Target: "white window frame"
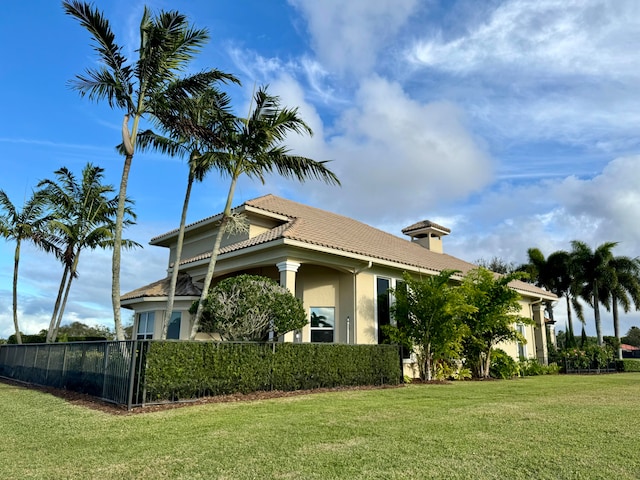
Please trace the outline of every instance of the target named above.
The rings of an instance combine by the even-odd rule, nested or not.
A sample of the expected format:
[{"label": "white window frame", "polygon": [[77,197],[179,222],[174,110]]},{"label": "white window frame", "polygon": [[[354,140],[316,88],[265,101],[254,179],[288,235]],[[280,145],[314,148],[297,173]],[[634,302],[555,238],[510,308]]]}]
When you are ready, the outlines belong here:
[{"label": "white window frame", "polygon": [[[526,359],[528,358],[527,347],[526,343],[523,343],[519,341],[517,341],[518,355],[519,359],[522,358]],[[526,327],[523,323],[519,323],[516,325],[517,331],[517,332],[521,334],[522,336],[526,338],[525,332]],[[519,355],[522,350],[523,355]]]},{"label": "white window frame", "polygon": [[[137,312],[137,320],[136,339],[153,339],[155,327],[155,311],[151,311]],[[150,315],[152,324],[151,326],[151,330],[149,330],[149,319]],[[141,330],[143,320],[144,318],[144,331]]]},{"label": "white window frame", "polygon": [[[313,332],[327,332],[331,331],[332,335],[332,342],[321,342],[324,343],[335,343],[336,339],[336,306],[312,306],[309,311],[309,315],[310,321],[309,320],[310,332],[310,341],[314,343],[313,336]],[[327,327],[312,327],[311,316],[314,309],[321,310],[331,310],[333,315],[331,328]]]}]

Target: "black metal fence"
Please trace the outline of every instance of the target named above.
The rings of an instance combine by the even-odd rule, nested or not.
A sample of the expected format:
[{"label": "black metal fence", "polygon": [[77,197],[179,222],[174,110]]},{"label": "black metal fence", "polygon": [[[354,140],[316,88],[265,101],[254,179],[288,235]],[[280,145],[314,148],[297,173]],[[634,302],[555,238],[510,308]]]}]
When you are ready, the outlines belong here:
[{"label": "black metal fence", "polygon": [[135,340],[129,341],[80,342],[45,344],[0,345],[0,377],[37,385],[65,389],[87,394],[109,402],[130,407],[141,405],[143,401],[143,394],[142,390],[145,360],[148,342]]},{"label": "black metal fence", "polygon": [[563,373],[572,374],[590,374],[613,373],[618,371],[617,363],[615,360],[604,363],[600,363],[595,361],[586,362],[574,361],[563,357],[561,364],[563,368]]}]

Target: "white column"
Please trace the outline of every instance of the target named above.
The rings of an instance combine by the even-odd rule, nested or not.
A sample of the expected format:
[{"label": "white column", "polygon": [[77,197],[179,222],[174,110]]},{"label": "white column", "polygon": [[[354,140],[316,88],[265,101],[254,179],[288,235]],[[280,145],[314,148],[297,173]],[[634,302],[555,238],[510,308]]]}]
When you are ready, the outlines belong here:
[{"label": "white column", "polygon": [[[297,262],[286,260],[287,261],[280,262],[276,264],[280,274],[280,285],[286,288],[295,296],[296,294],[296,274],[301,264]],[[284,341],[293,343],[295,332],[288,332],[284,337]]]},{"label": "white column", "polygon": [[545,321],[544,313],[545,309],[543,303],[539,303],[532,306],[533,313],[535,340],[536,356],[541,365],[547,365],[548,363],[547,343]]}]

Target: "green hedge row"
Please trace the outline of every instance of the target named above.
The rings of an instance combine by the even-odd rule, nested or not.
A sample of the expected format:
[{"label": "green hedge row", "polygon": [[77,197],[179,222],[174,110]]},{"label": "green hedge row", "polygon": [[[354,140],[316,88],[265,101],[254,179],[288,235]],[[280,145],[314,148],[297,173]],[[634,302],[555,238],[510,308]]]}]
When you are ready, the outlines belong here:
[{"label": "green hedge row", "polygon": [[617,370],[621,372],[640,372],[640,359],[624,359],[620,360],[617,360]]},{"label": "green hedge row", "polygon": [[215,395],[273,390],[289,391],[327,387],[369,385],[398,384],[401,380],[399,351],[397,347],[382,345],[301,344],[283,343],[270,344],[252,343],[179,342],[150,342],[147,354],[144,384],[147,402],[171,401]]}]

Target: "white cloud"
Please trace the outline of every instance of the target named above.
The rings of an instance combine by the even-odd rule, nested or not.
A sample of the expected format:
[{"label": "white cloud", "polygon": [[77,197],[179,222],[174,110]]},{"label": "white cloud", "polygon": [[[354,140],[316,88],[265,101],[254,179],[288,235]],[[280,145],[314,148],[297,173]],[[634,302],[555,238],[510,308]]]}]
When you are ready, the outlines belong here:
[{"label": "white cloud", "polygon": [[461,199],[486,185],[492,177],[493,163],[478,142],[466,129],[464,114],[456,106],[446,102],[421,103],[413,99],[397,84],[377,77],[364,80],[357,93],[353,107],[343,112],[332,129],[333,134],[327,141],[330,154],[336,159],[335,168],[344,184],[338,200],[333,192],[326,193],[326,200],[336,206],[349,202],[351,213],[366,220],[385,221],[386,217],[413,216],[413,221],[419,220],[437,203]]},{"label": "white cloud", "polygon": [[587,150],[603,151],[615,155],[638,146],[637,126],[640,121],[640,100],[637,94],[637,85],[640,78],[640,57],[635,44],[629,40],[640,36],[640,3],[633,0],[608,1],[604,0],[548,0],[533,2],[522,0],[503,1],[493,10],[485,9],[482,17],[475,16],[467,28],[426,34],[406,51],[406,60],[420,72],[413,77],[418,81],[423,77],[433,80],[432,94],[454,99],[465,107],[476,123],[476,128],[488,137],[493,137],[494,148],[503,147],[504,139],[520,144],[530,141],[554,141]]},{"label": "white cloud", "polygon": [[311,37],[311,44],[317,56],[324,65],[338,72],[367,73],[373,66],[380,51],[405,23],[418,6],[418,0],[353,0],[346,2],[339,0],[288,0],[292,5],[297,8],[306,19]]},{"label": "white cloud", "polygon": [[[604,0],[546,0],[534,2],[523,0],[505,1],[492,12],[485,22],[472,26],[467,34],[449,41],[433,38],[417,42],[408,53],[409,59],[418,63],[457,73],[482,72],[488,76],[493,68],[503,69],[507,67],[512,69],[507,78],[502,77],[495,79],[506,81],[513,76],[521,77],[528,72],[537,71],[545,77],[552,75],[569,75],[604,76],[614,79],[624,77],[637,78],[640,65],[640,57],[628,54],[635,51],[635,47],[629,40],[640,36],[640,4],[633,0],[611,2]],[[540,78],[532,78],[531,82],[539,82]]]}]

